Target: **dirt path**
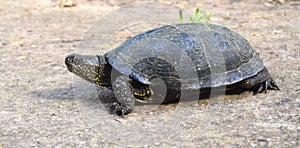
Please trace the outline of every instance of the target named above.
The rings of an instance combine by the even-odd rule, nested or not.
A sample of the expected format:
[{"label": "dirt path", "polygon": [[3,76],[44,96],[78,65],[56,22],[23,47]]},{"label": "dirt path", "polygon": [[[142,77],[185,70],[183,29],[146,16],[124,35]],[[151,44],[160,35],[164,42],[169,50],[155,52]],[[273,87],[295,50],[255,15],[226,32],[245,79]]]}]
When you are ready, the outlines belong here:
[{"label": "dirt path", "polygon": [[[210,2],[205,0],[199,2],[178,2],[166,0],[163,5],[158,2],[153,5],[133,5],[135,9],[117,9],[132,1],[112,1],[108,3],[96,1],[80,1],[76,7],[68,8],[60,8],[55,1],[26,0],[5,0],[0,2],[0,70],[1,74],[0,105],[0,147],[49,147],[58,146],[79,147],[89,146],[113,147],[136,146],[167,147],[199,147],[210,146],[249,147],[293,147],[300,146],[300,57],[300,1],[294,1],[283,4],[271,4],[260,1],[235,0]],[[101,108],[93,95],[94,87],[69,73],[64,65],[64,56],[73,53],[87,53],[91,54],[102,53],[117,45],[121,41],[137,33],[155,26],[154,21],[162,23],[173,23],[178,21],[178,9],[175,5],[185,9],[185,14],[194,11],[197,6],[213,13],[210,23],[226,26],[244,36],[259,53],[269,71],[280,86],[281,91],[270,91],[266,94],[259,94],[253,97],[249,91],[240,95],[217,97],[219,101],[215,99],[196,102],[183,103],[182,108],[170,105],[160,107],[148,105],[137,106],[134,112],[123,119],[113,115],[107,115]],[[146,20],[154,19],[147,23],[135,23],[141,17]],[[112,31],[118,31],[110,37]],[[136,10],[131,12],[119,10]],[[110,17],[102,19],[105,14]]]}]

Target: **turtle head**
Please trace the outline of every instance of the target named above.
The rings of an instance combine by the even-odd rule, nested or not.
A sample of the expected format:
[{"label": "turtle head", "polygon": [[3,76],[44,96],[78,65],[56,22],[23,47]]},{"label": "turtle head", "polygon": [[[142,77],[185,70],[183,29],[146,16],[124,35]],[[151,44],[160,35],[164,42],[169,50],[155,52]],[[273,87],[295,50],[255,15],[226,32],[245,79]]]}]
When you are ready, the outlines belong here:
[{"label": "turtle head", "polygon": [[103,56],[96,55],[86,55],[70,54],[72,55],[68,55],[65,59],[65,63],[69,71],[88,81],[99,85],[108,87],[111,85],[110,81],[110,77],[111,67],[107,62]]}]

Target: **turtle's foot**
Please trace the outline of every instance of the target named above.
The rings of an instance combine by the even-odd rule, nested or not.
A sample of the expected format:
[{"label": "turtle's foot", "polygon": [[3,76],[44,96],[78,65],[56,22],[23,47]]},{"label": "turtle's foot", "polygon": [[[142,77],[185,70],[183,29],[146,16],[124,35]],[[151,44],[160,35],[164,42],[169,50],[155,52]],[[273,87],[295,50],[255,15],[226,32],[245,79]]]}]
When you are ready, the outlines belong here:
[{"label": "turtle's foot", "polygon": [[267,89],[278,90],[280,90],[276,82],[271,78],[270,79],[258,85],[260,86],[256,87],[258,88],[254,90],[253,93],[255,96],[258,92],[259,93],[263,91],[265,91],[265,93],[267,93]]},{"label": "turtle's foot", "polygon": [[129,113],[133,110],[125,106],[118,102],[114,102],[109,108],[109,112],[113,114],[116,114],[121,116],[124,117],[124,115]]},{"label": "turtle's foot", "polygon": [[116,99],[117,97],[117,102],[113,103],[113,104],[111,107],[111,111],[119,115],[125,116],[123,115],[126,114],[130,113],[133,109],[135,103],[135,99],[132,92],[131,87],[130,80],[128,77],[124,76],[119,76],[115,81],[113,84],[113,89]]}]

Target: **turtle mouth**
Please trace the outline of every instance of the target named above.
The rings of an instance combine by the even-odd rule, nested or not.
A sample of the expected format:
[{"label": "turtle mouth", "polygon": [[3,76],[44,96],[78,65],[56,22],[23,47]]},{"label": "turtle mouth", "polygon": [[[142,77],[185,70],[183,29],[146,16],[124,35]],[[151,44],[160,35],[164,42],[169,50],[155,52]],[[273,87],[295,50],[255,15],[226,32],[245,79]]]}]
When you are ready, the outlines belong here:
[{"label": "turtle mouth", "polygon": [[65,65],[66,65],[68,70],[71,72],[73,72],[73,60],[75,56],[74,54],[70,54],[72,55],[68,55],[65,59]]}]

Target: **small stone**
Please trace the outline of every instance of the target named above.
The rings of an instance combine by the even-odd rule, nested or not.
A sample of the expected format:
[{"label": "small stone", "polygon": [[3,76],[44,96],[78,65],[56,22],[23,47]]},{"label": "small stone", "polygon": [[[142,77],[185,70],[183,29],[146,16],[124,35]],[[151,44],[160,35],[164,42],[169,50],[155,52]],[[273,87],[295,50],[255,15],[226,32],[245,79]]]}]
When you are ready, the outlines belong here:
[{"label": "small stone", "polygon": [[31,45],[32,48],[37,48],[39,46],[35,45]]},{"label": "small stone", "polygon": [[61,0],[61,5],[59,5],[63,8],[64,7],[72,7],[76,6],[76,0]]},{"label": "small stone", "polygon": [[17,61],[21,61],[27,59],[27,56],[23,56],[25,55],[21,56],[20,56],[16,58]]}]

